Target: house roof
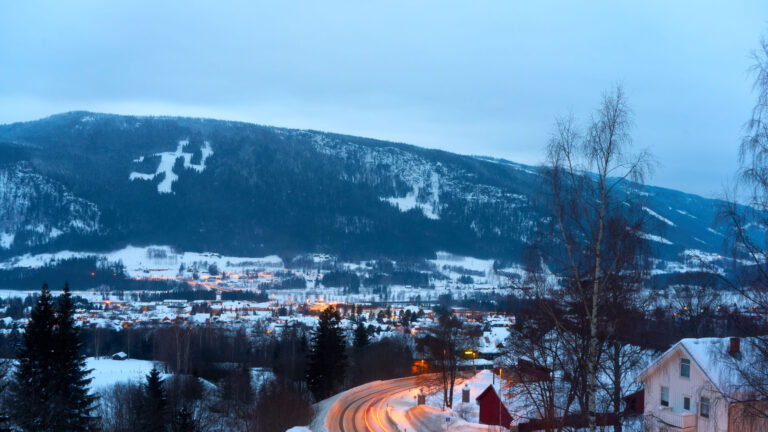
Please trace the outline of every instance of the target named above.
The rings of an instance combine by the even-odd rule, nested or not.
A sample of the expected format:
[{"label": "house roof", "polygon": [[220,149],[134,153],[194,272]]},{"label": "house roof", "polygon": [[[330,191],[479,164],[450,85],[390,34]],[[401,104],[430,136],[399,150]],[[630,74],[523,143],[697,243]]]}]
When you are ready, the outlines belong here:
[{"label": "house roof", "polygon": [[482,392],[475,398],[478,402],[479,401],[486,398],[487,397],[494,396],[497,400],[501,400],[500,399],[496,390],[496,386],[492,384],[491,384]]},{"label": "house roof", "polygon": [[713,386],[723,395],[728,395],[738,392],[748,391],[748,386],[739,370],[755,363],[755,350],[752,345],[753,339],[744,339],[740,345],[740,357],[736,358],[728,355],[730,337],[724,338],[690,338],[682,339],[650,363],[636,378],[636,382],[642,382],[676,352],[681,352],[689,357],[703,373]]}]

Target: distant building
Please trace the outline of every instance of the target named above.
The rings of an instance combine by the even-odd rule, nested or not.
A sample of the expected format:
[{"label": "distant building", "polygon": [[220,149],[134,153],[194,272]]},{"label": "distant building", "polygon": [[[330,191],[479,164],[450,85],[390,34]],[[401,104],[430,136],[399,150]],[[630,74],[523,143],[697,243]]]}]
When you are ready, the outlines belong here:
[{"label": "distant building", "polygon": [[124,352],[119,352],[112,355],[112,357],[113,360],[125,360],[129,358],[128,354],[127,354]]}]

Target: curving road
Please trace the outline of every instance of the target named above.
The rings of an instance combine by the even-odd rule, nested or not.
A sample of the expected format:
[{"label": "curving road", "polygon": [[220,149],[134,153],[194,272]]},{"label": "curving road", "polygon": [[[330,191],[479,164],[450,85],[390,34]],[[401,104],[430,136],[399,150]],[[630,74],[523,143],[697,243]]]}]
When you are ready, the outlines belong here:
[{"label": "curving road", "polygon": [[[390,419],[387,412],[389,399],[402,397],[402,393],[423,387],[440,385],[440,378],[438,374],[425,374],[416,376],[384,381],[377,381],[359,386],[342,393],[339,397],[329,408],[325,418],[325,422],[328,432],[399,432],[398,428]],[[456,383],[457,388],[464,379],[459,378]],[[415,398],[412,404],[416,405]]]},{"label": "curving road", "polygon": [[329,409],[326,419],[326,425],[329,432],[397,432],[397,428],[389,419],[387,412],[387,400],[403,392],[419,387],[437,384],[437,377],[423,375],[385,381],[376,381],[351,389],[340,396]]}]

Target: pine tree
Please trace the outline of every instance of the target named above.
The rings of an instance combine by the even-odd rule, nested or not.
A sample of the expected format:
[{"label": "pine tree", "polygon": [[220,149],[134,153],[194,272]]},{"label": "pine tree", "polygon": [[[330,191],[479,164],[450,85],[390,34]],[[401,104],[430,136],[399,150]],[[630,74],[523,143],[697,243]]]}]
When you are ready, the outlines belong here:
[{"label": "pine tree", "polygon": [[90,371],[85,369],[85,357],[82,351],[83,343],[74,321],[74,307],[68,285],[64,289],[64,293],[58,300],[58,311],[55,307],[47,285],[43,285],[41,295],[32,311],[30,321],[26,328],[18,354],[19,361],[11,387],[12,401],[10,409],[12,421],[23,430],[76,432],[90,430],[93,420],[91,412],[94,408],[95,397],[89,394],[88,389]]},{"label": "pine tree", "polygon": [[56,379],[49,384],[54,394],[56,413],[56,430],[73,432],[90,430],[94,419],[91,413],[94,408],[96,399],[94,395],[89,394],[88,386],[92,380],[88,376],[91,371],[86,368],[86,357],[83,351],[83,343],[79,330],[75,325],[74,315],[75,309],[68,284],[65,284],[63,293],[58,300],[58,312],[55,318],[56,327],[54,331],[55,344],[53,345],[55,366],[57,370]]},{"label": "pine tree", "polygon": [[318,326],[313,335],[308,367],[306,378],[308,385],[316,400],[320,400],[335,393],[344,381],[347,363],[346,358],[346,343],[342,328],[340,327],[341,317],[338,311],[333,306],[329,306],[320,314]]},{"label": "pine tree", "polygon": [[17,325],[14,321],[11,330],[6,341],[6,358],[14,358],[18,352],[20,348],[22,339]]},{"label": "pine tree", "polygon": [[142,422],[143,432],[157,432],[166,431],[168,424],[168,404],[165,390],[163,387],[163,381],[160,377],[160,372],[154,367],[146,377],[147,382],[144,387],[143,415],[145,416]]},{"label": "pine tree", "polygon": [[30,320],[22,338],[22,344],[17,355],[18,363],[11,386],[11,395],[10,412],[12,421],[20,428],[27,431],[54,431],[56,413],[52,409],[52,397],[50,383],[55,380],[57,371],[54,365],[54,357],[52,347],[55,347],[54,328],[56,319],[53,308],[51,295],[46,283],[44,284],[40,296],[31,312]]},{"label": "pine tree", "polygon": [[[12,369],[13,365],[12,360],[0,360],[0,400],[6,400],[7,396],[6,391],[9,386],[9,373]],[[5,408],[0,414],[0,432],[10,432],[10,418],[7,413]]]},{"label": "pine tree", "polygon": [[355,329],[354,338],[353,344],[355,348],[359,350],[365,348],[369,343],[369,336],[365,326],[362,320],[359,320],[357,325]]},{"label": "pine tree", "polygon": [[197,425],[194,419],[191,411],[187,407],[183,407],[176,413],[172,427],[172,432],[194,432],[198,430]]}]

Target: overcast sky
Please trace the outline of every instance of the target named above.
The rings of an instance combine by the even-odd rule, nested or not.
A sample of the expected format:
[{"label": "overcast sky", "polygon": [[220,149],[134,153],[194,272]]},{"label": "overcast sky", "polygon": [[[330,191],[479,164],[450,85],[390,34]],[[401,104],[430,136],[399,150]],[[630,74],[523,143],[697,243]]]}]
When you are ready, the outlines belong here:
[{"label": "overcast sky", "polygon": [[597,104],[602,92],[619,82],[624,86],[635,115],[634,145],[652,150],[661,165],[649,183],[717,197],[737,169],[737,146],[753,102],[750,54],[768,28],[768,2],[645,1],[641,2],[469,1],[323,1],[217,2],[95,1],[40,2],[27,0],[0,4],[0,123],[30,120],[65,111],[84,110],[130,114],[202,116],[297,128],[309,128],[399,141],[461,153],[490,155],[530,164],[539,164],[555,116],[570,113],[585,119]]}]

